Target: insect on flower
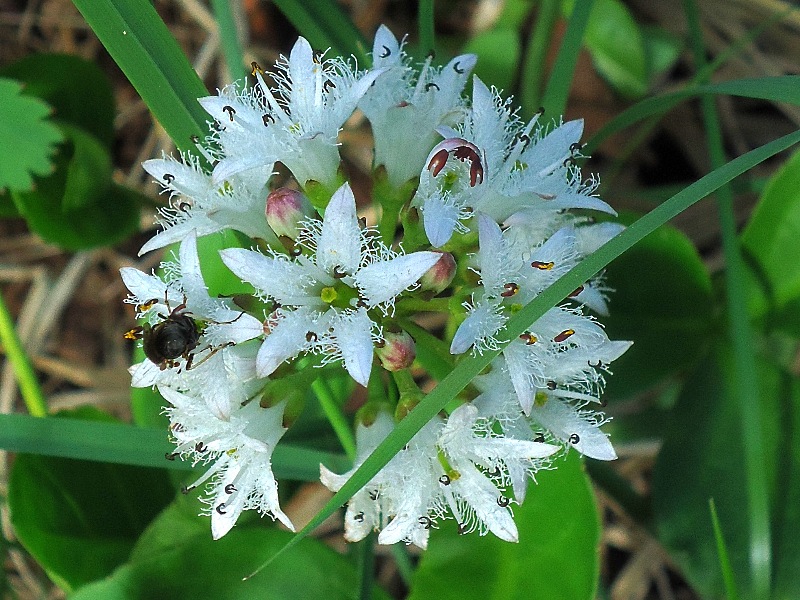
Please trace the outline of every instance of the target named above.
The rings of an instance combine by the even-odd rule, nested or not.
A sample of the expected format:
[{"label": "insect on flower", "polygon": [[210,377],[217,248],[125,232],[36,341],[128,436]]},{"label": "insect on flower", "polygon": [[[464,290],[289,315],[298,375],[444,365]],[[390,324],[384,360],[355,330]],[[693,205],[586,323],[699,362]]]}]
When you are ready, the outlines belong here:
[{"label": "insect on flower", "polygon": [[143,349],[147,358],[155,364],[162,370],[174,367],[178,358],[185,358],[187,370],[191,368],[193,356],[192,351],[197,347],[200,336],[200,331],[194,319],[185,312],[186,304],[182,303],[174,309],[160,322],[154,325],[146,323],[125,333],[124,338],[129,339],[143,339]]}]

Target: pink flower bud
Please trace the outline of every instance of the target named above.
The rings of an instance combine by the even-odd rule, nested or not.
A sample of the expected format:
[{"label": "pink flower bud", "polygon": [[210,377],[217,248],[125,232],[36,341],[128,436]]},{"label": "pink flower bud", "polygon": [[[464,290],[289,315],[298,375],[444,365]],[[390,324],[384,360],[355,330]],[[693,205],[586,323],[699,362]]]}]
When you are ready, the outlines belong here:
[{"label": "pink flower bud", "polygon": [[416,355],[415,343],[412,337],[406,332],[402,330],[398,332],[385,331],[383,339],[376,348],[376,353],[383,367],[389,371],[397,371],[410,367],[414,360]]},{"label": "pink flower bud", "polygon": [[435,295],[440,293],[447,288],[454,278],[456,271],[456,263],[454,258],[451,253],[434,250],[433,251],[441,254],[440,259],[427,271],[422,276],[419,281],[421,291],[432,291]]},{"label": "pink flower bud", "polygon": [[270,227],[279,236],[284,236],[294,240],[298,237],[300,222],[313,216],[314,210],[309,200],[302,192],[284,187],[271,191],[267,198],[266,207],[266,218]]}]

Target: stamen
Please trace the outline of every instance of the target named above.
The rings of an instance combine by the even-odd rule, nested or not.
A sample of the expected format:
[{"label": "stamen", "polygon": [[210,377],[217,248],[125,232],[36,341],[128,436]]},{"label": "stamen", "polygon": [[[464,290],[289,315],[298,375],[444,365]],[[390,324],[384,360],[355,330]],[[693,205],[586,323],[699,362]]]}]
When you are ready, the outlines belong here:
[{"label": "stamen", "polygon": [[431,82],[425,85],[425,91],[430,91],[431,87],[436,89],[436,91],[440,91],[440,87],[435,83]]},{"label": "stamen", "polygon": [[169,173],[165,173],[162,177],[162,178],[167,184],[171,184],[175,179],[174,175]]},{"label": "stamen", "polygon": [[535,344],[538,340],[538,338],[534,335],[528,332],[527,332],[520,335],[519,338],[525,341],[526,345],[531,345]]},{"label": "stamen", "polygon": [[501,297],[507,298],[515,296],[519,292],[520,288],[519,285],[513,282],[505,283],[503,287],[505,291],[501,293]]},{"label": "stamen", "polygon": [[573,433],[569,436],[568,440],[571,445],[577,445],[580,441],[580,437],[577,433]]},{"label": "stamen", "polygon": [[566,341],[570,337],[576,333],[573,329],[566,329],[554,337],[553,340],[554,342],[559,343]]},{"label": "stamen", "polygon": [[379,57],[383,59],[387,58],[391,55],[391,51],[390,48],[385,45],[382,46],[382,51],[379,55]]},{"label": "stamen", "polygon": [[554,266],[555,263],[551,261],[550,262],[535,261],[531,262],[531,267],[541,270],[551,270]]},{"label": "stamen", "polygon": [[234,116],[236,113],[235,109],[231,106],[229,105],[225,105],[227,106],[223,106],[222,110],[227,113],[231,122],[235,121],[234,120]]},{"label": "stamen", "polygon": [[447,150],[443,149],[435,154],[430,161],[427,167],[435,178],[442,170],[446,164],[449,154]]}]

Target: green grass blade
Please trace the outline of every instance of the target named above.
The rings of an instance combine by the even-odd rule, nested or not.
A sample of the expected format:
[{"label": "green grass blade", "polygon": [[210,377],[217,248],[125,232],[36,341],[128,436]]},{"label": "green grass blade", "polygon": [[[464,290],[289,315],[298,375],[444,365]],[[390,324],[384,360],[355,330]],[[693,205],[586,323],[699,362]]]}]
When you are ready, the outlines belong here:
[{"label": "green grass blade", "polygon": [[152,5],[146,0],[73,0],[75,5],[157,119],[180,149],[193,150],[190,136],[197,135],[203,138],[207,132],[206,122],[210,118],[196,100],[200,97],[207,96],[208,92]]},{"label": "green grass blade", "polygon": [[[138,427],[126,424],[49,417],[39,418],[18,414],[2,414],[0,418],[0,448],[6,451],[142,466],[187,470],[193,469],[192,463],[179,460],[169,461],[164,456],[173,452],[175,447],[168,440],[164,430]],[[338,469],[347,470],[349,462],[345,457],[284,444],[277,446],[273,455],[273,467],[276,477],[307,481],[319,480],[319,463],[332,464]]]},{"label": "green grass blade", "polygon": [[742,79],[713,84],[692,86],[680,91],[643,100],[623,112],[609,122],[588,141],[585,153],[590,154],[608,137],[650,116],[664,114],[684,100],[701,95],[731,95],[800,105],[800,76],[790,74],[789,76]]},{"label": "green grass blade", "polygon": [[434,11],[434,0],[420,0],[418,10],[419,46],[422,53],[435,52],[436,47],[435,42]]},{"label": "green grass blade", "polygon": [[571,16],[548,81],[543,97],[542,102],[547,114],[554,115],[560,115],[564,113],[579,53],[582,46],[582,42],[591,11],[595,0],[580,0],[575,3]]},{"label": "green grass blade", "polygon": [[[754,597],[768,600],[772,568],[771,552],[770,509],[765,471],[763,467],[765,456],[759,407],[751,399],[760,397],[756,372],[751,367],[755,362],[754,338],[748,317],[745,269],[738,242],[731,187],[723,184],[717,194],[717,199],[726,269],[726,294],[728,306],[728,323],[736,367],[734,371],[735,384],[733,388],[738,400],[745,452],[745,463],[750,531],[749,558]],[[714,98],[706,95],[700,99],[712,168],[717,168],[725,162],[722,134]],[[698,8],[694,0],[684,0],[684,8],[688,20],[691,46],[697,68],[702,69],[705,64],[705,52]]]},{"label": "green grass blade", "polygon": [[35,417],[43,417],[47,415],[47,404],[32,365],[16,331],[14,322],[2,296],[0,293],[0,342],[13,368],[23,400],[30,414]]},{"label": "green grass blade", "polygon": [[644,216],[577,265],[519,311],[507,324],[505,329],[499,336],[498,350],[487,351],[482,355],[464,357],[457,365],[390,434],[313,519],[283,548],[247,578],[260,571],[279,555],[296,544],[320,524],[362,487],[429,421],[499,354],[508,342],[524,332],[548,310],[566,298],[577,287],[595,275],[626,250],[692,205],[715,191],[721,186],[774,155],[800,142],[800,131],[796,131],[755,149],[733,160],[690,185]]},{"label": "green grass blade", "polygon": [[371,63],[367,59],[367,52],[371,50],[371,46],[360,33],[351,20],[334,0],[274,0],[275,4],[279,9],[302,35],[307,38],[314,49],[323,50],[330,48],[334,55],[343,56],[354,55],[362,67]]},{"label": "green grass blade", "polygon": [[727,600],[738,600],[738,594],[728,553],[727,548],[721,528],[714,500],[710,498],[709,503],[710,512],[719,559],[719,562],[725,587]]},{"label": "green grass blade", "polygon": [[229,0],[212,0],[212,6],[219,30],[221,46],[228,72],[233,80],[246,79],[248,71],[243,61],[243,53],[230,2]]}]

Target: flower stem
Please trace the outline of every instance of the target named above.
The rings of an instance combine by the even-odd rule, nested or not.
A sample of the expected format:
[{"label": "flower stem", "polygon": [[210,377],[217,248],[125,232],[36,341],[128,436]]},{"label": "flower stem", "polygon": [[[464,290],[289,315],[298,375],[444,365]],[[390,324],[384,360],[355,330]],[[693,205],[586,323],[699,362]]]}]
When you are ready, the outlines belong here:
[{"label": "flower stem", "polygon": [[449,312],[451,298],[434,298],[429,300],[425,300],[416,298],[403,298],[397,305],[398,311],[407,314],[413,314],[419,312]]},{"label": "flower stem", "polygon": [[355,459],[356,453],[356,449],[355,440],[350,426],[336,398],[326,380],[322,377],[314,381],[311,386],[313,391],[317,397],[323,410],[347,456],[351,461]]},{"label": "flower stem", "polygon": [[0,340],[13,367],[18,383],[22,397],[30,414],[37,417],[43,417],[47,415],[47,408],[46,401],[29,358],[22,345],[15,328],[14,323],[1,294],[0,295]]}]

